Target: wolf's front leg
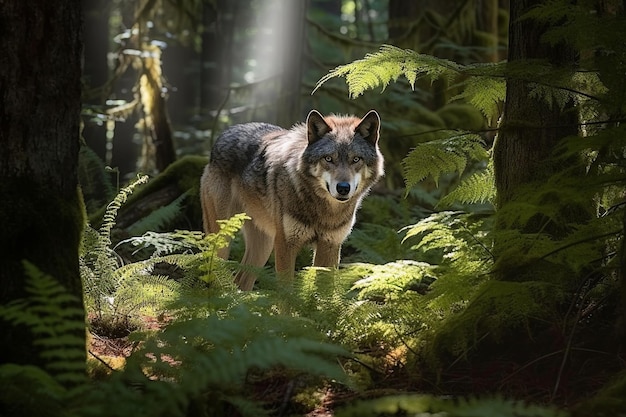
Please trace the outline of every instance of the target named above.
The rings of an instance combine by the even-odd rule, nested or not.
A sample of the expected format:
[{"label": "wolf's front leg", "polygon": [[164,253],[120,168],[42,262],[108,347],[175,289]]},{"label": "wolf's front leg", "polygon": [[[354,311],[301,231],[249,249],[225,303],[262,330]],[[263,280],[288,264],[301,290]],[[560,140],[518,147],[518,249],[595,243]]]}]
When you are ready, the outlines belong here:
[{"label": "wolf's front leg", "polygon": [[340,256],[341,245],[323,241],[318,241],[316,245],[313,262],[313,266],[326,267],[337,267],[339,262]]},{"label": "wolf's front leg", "polygon": [[275,265],[276,272],[279,279],[284,279],[291,280],[294,275],[296,258],[300,248],[292,242],[288,241],[283,230],[278,230],[276,234],[274,245]]}]

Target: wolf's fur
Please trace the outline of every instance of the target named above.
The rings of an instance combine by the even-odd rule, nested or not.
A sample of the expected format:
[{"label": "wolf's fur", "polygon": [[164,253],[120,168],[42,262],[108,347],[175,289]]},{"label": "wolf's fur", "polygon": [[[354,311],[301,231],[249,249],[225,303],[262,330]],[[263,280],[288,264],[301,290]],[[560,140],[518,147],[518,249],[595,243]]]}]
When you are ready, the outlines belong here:
[{"label": "wolf's fur", "polygon": [[[383,174],[383,158],[378,147],[380,118],[373,109],[361,119],[350,116],[323,116],[314,110],[309,113],[306,123],[295,125],[290,131],[266,123],[246,123],[228,128],[217,139],[201,181],[201,198],[205,231],[212,234],[218,230],[217,219],[226,219],[239,212],[246,212],[252,219],[244,224],[243,231],[246,249],[241,263],[257,267],[264,266],[274,248],[276,270],[283,277],[293,277],[296,255],[303,246],[309,244],[315,248],[313,266],[336,267],[339,261],[341,245],[351,230],[355,220],[355,214],[363,198]],[[237,274],[236,281],[242,290],[252,290],[256,277],[244,269]],[[229,251],[228,247],[218,254],[227,259]]]}]

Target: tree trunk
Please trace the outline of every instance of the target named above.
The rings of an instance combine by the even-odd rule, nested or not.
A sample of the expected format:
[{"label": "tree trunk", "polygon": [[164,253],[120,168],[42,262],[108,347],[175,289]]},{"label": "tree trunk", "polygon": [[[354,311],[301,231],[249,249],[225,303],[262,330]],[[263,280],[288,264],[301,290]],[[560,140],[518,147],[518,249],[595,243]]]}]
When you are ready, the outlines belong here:
[{"label": "tree trunk", "polygon": [[[534,193],[555,174],[572,165],[574,161],[566,162],[555,160],[553,153],[555,147],[563,138],[577,134],[577,115],[571,101],[561,109],[557,104],[549,105],[543,98],[531,97],[532,83],[542,83],[540,79],[534,80],[511,78],[507,80],[506,98],[501,126],[494,147],[493,154],[499,216],[497,227],[501,229],[512,227],[524,233],[545,233],[554,238],[562,238],[568,231],[568,225],[574,222],[583,222],[581,215],[587,215],[584,208],[572,205],[565,201],[550,202],[558,205],[563,219],[557,224],[538,215],[533,216],[527,223],[507,226],[501,219],[507,215],[505,209],[509,204],[526,203],[531,188]],[[557,67],[575,66],[576,60],[575,52],[566,45],[552,46],[542,42],[541,38],[548,28],[531,19],[520,19],[529,9],[542,2],[535,0],[519,0],[511,3],[509,34],[509,46],[508,61],[512,64],[522,61],[541,60]],[[516,259],[504,259],[510,257],[517,258],[519,254],[500,255],[508,250],[496,240],[494,253],[499,258],[498,279],[513,280],[524,279],[523,276],[534,276],[531,272],[508,268],[516,263]]]},{"label": "tree trunk", "polygon": [[[79,118],[81,106],[81,60],[82,48],[80,0],[0,1],[0,194],[2,198],[0,213],[3,234],[0,244],[3,259],[0,265],[0,305],[26,296],[23,261],[27,260],[60,282],[67,290],[81,301],[74,307],[82,309],[82,288],[78,264],[78,251],[84,219],[82,203],[78,188],[77,170],[79,146]],[[45,361],[38,355],[40,347],[33,344],[33,338],[27,329],[13,326],[0,320],[0,344],[3,350],[2,363],[45,365]]]},{"label": "tree trunk", "polygon": [[[494,150],[494,163],[499,206],[503,206],[515,198],[520,188],[531,183],[544,181],[561,168],[551,158],[555,145],[564,137],[577,134],[577,116],[571,102],[562,110],[555,104],[550,106],[541,98],[530,97],[531,85],[542,80],[512,79],[507,80],[506,102],[499,135]],[[547,28],[531,19],[519,19],[530,8],[542,2],[535,0],[520,0],[511,3],[509,47],[508,62],[513,63],[526,60],[542,59],[556,66],[573,66],[576,58],[573,50],[565,45],[551,46],[542,42],[541,37]]]},{"label": "tree trunk", "polygon": [[163,86],[161,62],[161,50],[156,46],[145,45],[142,49],[144,53],[149,52],[149,56],[143,58],[142,67],[143,72],[140,77],[139,92],[143,113],[143,117],[141,121],[141,126],[143,133],[143,143],[141,157],[138,163],[138,171],[146,173],[162,172],[172,163],[176,160],[176,154],[173,142],[173,136],[166,105],[166,100],[163,94]]}]

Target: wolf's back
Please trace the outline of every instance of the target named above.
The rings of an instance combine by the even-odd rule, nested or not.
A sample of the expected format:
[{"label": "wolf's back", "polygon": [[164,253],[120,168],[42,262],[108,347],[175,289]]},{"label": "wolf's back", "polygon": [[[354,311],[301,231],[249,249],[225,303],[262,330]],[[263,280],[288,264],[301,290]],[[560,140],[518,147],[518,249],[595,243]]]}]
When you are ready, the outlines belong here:
[{"label": "wolf's back", "polygon": [[234,173],[241,173],[244,168],[250,164],[260,151],[263,137],[274,132],[283,131],[284,129],[274,125],[266,123],[254,123],[237,124],[230,127],[223,131],[217,139],[211,152],[210,163],[221,170]]}]

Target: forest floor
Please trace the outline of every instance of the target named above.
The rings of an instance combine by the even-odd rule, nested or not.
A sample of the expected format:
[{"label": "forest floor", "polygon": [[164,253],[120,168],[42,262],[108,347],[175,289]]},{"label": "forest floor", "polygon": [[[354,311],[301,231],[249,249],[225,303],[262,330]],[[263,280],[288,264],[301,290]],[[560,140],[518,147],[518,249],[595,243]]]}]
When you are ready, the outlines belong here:
[{"label": "forest floor", "polygon": [[[270,415],[282,416],[293,415],[300,415],[310,417],[329,417],[334,415],[333,410],[339,405],[345,404],[359,397],[357,393],[338,387],[330,386],[317,378],[312,378],[299,374],[292,374],[287,371],[280,369],[259,374],[249,375],[245,387],[250,393],[251,399],[264,403],[270,411]],[[123,368],[126,360],[138,346],[136,342],[130,341],[128,335],[131,330],[159,330],[166,324],[167,320],[146,316],[142,316],[139,323],[135,322],[130,329],[123,326],[114,329],[107,327],[104,332],[100,329],[101,333],[111,332],[107,336],[89,331],[88,342],[88,348],[89,358],[93,365],[89,367],[92,379],[104,379],[111,373]],[[93,328],[94,317],[88,317]]]},{"label": "forest floor", "polygon": [[[319,378],[282,369],[248,373],[243,389],[248,399],[262,403],[270,415],[281,416],[293,416],[326,417],[334,415],[335,410],[358,399],[367,399],[408,392],[428,392],[458,396],[495,395],[504,395],[508,398],[515,398],[538,404],[551,404],[570,409],[591,398],[604,386],[624,369],[623,354],[608,353],[609,345],[619,346],[619,342],[615,340],[611,343],[596,336],[597,326],[590,326],[580,333],[578,343],[582,347],[568,351],[549,345],[556,343],[553,333],[538,334],[535,339],[517,340],[517,344],[507,343],[494,345],[489,348],[483,346],[482,355],[454,362],[438,375],[438,383],[424,374],[418,377],[407,375],[407,371],[390,365],[385,373],[372,373],[368,389],[357,393],[339,385],[333,385]],[[123,368],[126,360],[138,346],[138,342],[130,341],[128,335],[132,329],[159,330],[167,324],[170,318],[142,316],[138,322],[124,324],[132,326],[107,335],[90,333],[88,348],[92,364],[90,368],[93,379],[104,378],[114,370]],[[229,415],[238,416],[237,411],[233,410]],[[94,329],[94,317],[89,317]],[[392,359],[380,357],[381,362]]]}]

